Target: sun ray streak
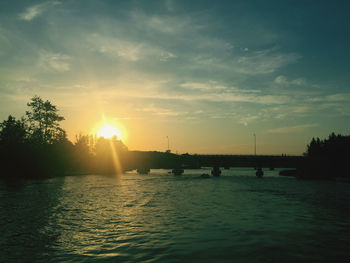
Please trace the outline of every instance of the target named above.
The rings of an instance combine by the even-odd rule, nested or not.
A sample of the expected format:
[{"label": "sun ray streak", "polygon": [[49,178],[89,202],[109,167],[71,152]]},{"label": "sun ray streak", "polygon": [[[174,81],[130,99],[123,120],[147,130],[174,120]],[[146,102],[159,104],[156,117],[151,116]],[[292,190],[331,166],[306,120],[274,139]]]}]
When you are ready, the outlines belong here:
[{"label": "sun ray streak", "polygon": [[123,169],[117,152],[115,146],[113,144],[113,140],[111,139],[109,139],[110,146],[112,155],[114,168],[116,173],[116,175],[121,175],[123,173]]}]

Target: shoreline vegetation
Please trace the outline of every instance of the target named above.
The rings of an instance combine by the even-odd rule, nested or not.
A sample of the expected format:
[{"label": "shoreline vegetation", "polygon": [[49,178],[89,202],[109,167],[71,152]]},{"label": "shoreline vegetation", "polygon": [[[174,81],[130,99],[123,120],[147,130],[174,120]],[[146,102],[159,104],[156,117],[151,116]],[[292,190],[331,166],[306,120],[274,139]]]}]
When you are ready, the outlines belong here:
[{"label": "shoreline vegetation", "polygon": [[304,179],[322,179],[342,181],[348,181],[350,178],[349,168],[350,160],[350,136],[344,136],[339,134],[331,133],[328,138],[322,140],[319,138],[312,138],[311,142],[307,146],[307,152],[305,153],[305,157],[297,169],[297,177]]},{"label": "shoreline vegetation", "polygon": [[315,179],[330,180],[346,182],[350,182],[349,164],[350,162],[350,136],[337,135],[333,133],[327,138],[322,140],[319,138],[312,138],[311,142],[307,146],[307,150],[304,154],[304,157],[298,165],[297,169],[289,170],[283,170],[279,172],[279,175],[284,176],[293,176],[300,179]]},{"label": "shoreline vegetation", "polygon": [[172,168],[176,166],[179,161],[178,155],[172,153],[131,151],[116,136],[108,139],[91,135],[77,134],[74,143],[68,140],[65,130],[60,127],[60,122],[64,120],[64,117],[60,115],[57,107],[47,100],[45,101],[38,96],[34,96],[27,105],[28,109],[22,118],[17,119],[11,115],[5,120],[0,123],[0,165],[3,171],[0,175],[0,179],[35,178],[45,178],[57,176],[85,174],[115,174],[128,170],[147,166],[149,162],[163,168]]},{"label": "shoreline vegetation", "polygon": [[[95,173],[100,174],[113,174],[136,168],[148,168],[150,163],[160,168],[171,169],[180,165],[182,156],[168,152],[151,152],[131,151],[115,136],[109,139],[89,135],[77,134],[74,142],[67,140],[66,131],[60,127],[60,123],[65,118],[59,114],[57,107],[47,100],[45,101],[38,96],[34,96],[27,105],[28,109],[24,117],[17,119],[11,115],[5,120],[0,123],[0,163],[2,170],[0,179],[35,178],[45,178],[57,176],[89,174]],[[313,138],[307,146],[307,151],[298,163],[297,169],[280,171],[281,176],[294,176],[301,179],[326,179],[348,181],[350,177],[347,166],[350,162],[350,136],[336,135],[332,133],[328,138],[323,140]]]}]

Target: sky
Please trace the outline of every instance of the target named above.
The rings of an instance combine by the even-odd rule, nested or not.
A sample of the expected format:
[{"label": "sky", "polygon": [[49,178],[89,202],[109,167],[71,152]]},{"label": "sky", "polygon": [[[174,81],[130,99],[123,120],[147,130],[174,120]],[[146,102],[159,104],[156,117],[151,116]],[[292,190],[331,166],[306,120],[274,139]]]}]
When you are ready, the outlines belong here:
[{"label": "sky", "polygon": [[254,133],[256,137],[257,154],[276,154],[301,155],[312,137],[326,138],[331,132],[349,135],[350,127],[350,51],[350,20],[348,13],[350,1],[269,1],[239,1],[173,0],[155,1],[97,1],[85,0],[63,1],[10,1],[0,0],[0,120],[5,120],[10,113],[19,118],[25,114],[26,104],[32,96],[37,95],[55,104],[65,118],[61,125],[67,131],[69,139],[73,141],[78,133],[88,134],[97,129],[106,120],[120,129],[123,135],[122,140],[130,150],[146,150],[165,151],[169,142],[171,152],[209,154],[254,154]]}]

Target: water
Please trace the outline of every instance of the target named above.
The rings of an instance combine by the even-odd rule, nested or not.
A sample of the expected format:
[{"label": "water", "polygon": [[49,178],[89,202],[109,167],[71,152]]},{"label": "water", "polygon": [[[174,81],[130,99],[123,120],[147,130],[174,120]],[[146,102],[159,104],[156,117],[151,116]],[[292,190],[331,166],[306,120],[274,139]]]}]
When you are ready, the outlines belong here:
[{"label": "water", "polygon": [[139,175],[133,172],[118,177],[97,175],[71,176],[41,180],[28,180],[20,183],[0,182],[0,261],[7,262],[16,261],[33,262],[166,262],[326,262],[350,259],[350,190],[350,184],[324,181],[304,181],[278,176],[278,171],[266,171],[263,179],[256,178],[252,169],[237,168],[224,171],[220,178],[200,179],[199,175],[210,170],[186,170],[183,176],[170,175],[167,170],[152,170],[150,175]]}]

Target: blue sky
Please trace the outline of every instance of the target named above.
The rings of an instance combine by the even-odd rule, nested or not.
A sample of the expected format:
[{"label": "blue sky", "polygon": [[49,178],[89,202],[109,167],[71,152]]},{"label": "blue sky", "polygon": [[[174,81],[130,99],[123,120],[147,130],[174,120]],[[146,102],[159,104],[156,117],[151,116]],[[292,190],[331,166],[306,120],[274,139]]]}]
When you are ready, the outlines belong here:
[{"label": "blue sky", "polygon": [[347,14],[350,6],[347,1],[170,1],[0,1],[0,116],[3,120],[10,114],[20,117],[24,114],[26,103],[35,94],[56,104],[66,119],[62,124],[71,139],[79,132],[89,133],[105,115],[110,121],[123,128],[128,136],[123,139],[130,149],[151,150],[165,150],[169,135],[172,151],[199,153],[239,153],[248,154],[253,152],[253,133],[257,134],[258,154],[301,154],[313,136],[325,137],[332,132],[349,134],[350,122],[349,56],[350,36],[350,22]]}]

